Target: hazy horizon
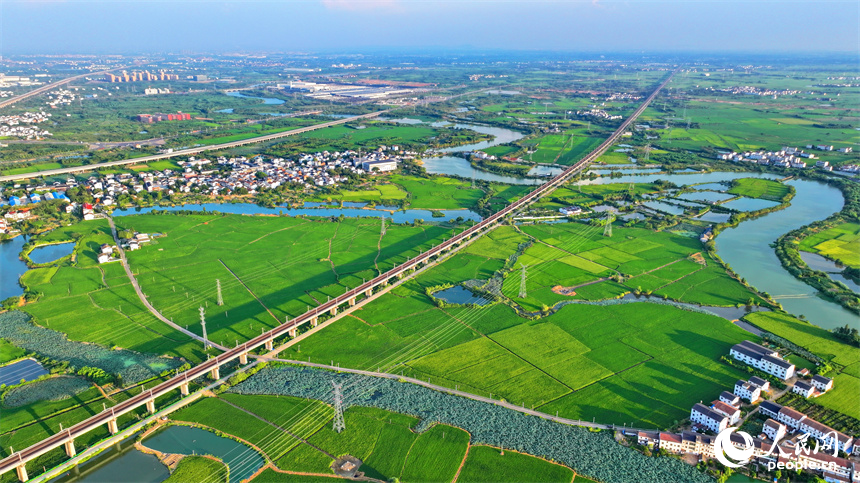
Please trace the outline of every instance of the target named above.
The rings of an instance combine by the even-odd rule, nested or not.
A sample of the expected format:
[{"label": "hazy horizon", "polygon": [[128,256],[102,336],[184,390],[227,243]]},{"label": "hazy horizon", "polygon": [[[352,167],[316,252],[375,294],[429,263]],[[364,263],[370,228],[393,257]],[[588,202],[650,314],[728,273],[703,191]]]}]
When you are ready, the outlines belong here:
[{"label": "hazy horizon", "polygon": [[0,55],[47,53],[68,54],[179,52],[185,51],[218,53],[244,51],[264,52],[427,51],[516,51],[663,53],[854,53],[860,51],[860,1],[827,1],[823,2],[634,0],[624,1],[506,1],[430,2],[419,0],[336,0],[268,1],[238,0],[224,2],[200,1],[6,0],[0,2]]}]

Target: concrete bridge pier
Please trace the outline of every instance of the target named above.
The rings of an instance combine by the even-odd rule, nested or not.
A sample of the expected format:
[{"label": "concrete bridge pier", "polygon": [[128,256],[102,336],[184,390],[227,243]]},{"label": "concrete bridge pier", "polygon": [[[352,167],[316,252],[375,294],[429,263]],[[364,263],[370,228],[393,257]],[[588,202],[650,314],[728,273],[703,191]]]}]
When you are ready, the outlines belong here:
[{"label": "concrete bridge pier", "polygon": [[364,293],[365,297],[370,297],[373,293],[372,289],[367,289]]},{"label": "concrete bridge pier", "polygon": [[337,315],[338,311],[338,307],[334,307],[330,310],[330,314],[333,316]]},{"label": "concrete bridge pier", "polygon": [[189,395],[189,385],[187,382],[180,385],[180,391],[182,396],[186,396]]},{"label": "concrete bridge pier", "polygon": [[291,328],[293,329],[289,329],[288,334],[290,337],[295,338],[297,335],[297,329],[295,328]]},{"label": "concrete bridge pier", "polygon": [[311,327],[315,327],[319,325],[318,317],[313,317],[310,321]]},{"label": "concrete bridge pier", "polygon": [[210,372],[210,377],[212,380],[216,380],[220,379],[220,368],[216,366]]},{"label": "concrete bridge pier", "polygon": [[156,412],[155,407],[155,399],[151,399],[146,401],[146,409],[150,414],[154,414]]},{"label": "concrete bridge pier", "polygon": [[66,453],[69,458],[73,458],[76,454],[76,450],[74,445],[74,441],[70,439],[70,440],[64,443],[64,448]]},{"label": "concrete bridge pier", "polygon": [[112,435],[117,433],[119,432],[116,418],[112,419],[111,419],[107,422],[108,426],[109,431]]},{"label": "concrete bridge pier", "polygon": [[25,482],[29,479],[28,476],[25,464],[22,464],[16,467],[16,471],[19,481],[24,482]]},{"label": "concrete bridge pier", "polygon": [[265,349],[269,351],[273,350],[273,340],[271,339],[266,341],[265,342]]},{"label": "concrete bridge pier", "polygon": [[356,305],[356,299],[357,298],[353,297],[348,300],[348,305],[351,307]]},{"label": "concrete bridge pier", "polygon": [[241,353],[239,357],[239,361],[241,365],[245,365],[248,364],[248,354],[246,353]]}]

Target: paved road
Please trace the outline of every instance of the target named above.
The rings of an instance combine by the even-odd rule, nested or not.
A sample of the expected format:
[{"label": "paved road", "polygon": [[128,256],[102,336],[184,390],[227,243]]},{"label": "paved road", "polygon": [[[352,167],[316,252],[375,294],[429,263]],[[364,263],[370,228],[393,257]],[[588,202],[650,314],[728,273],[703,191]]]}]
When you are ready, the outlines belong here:
[{"label": "paved road", "polygon": [[[146,308],[156,317],[173,328],[203,343],[204,339],[196,334],[175,323],[162,315],[159,311],[152,306],[143,292],[129,265],[124,251],[120,243],[114,221],[112,217],[108,217],[109,222],[114,241],[120,254],[120,259],[123,267],[133,287],[139,298]],[[223,351],[227,351],[227,348],[208,340],[209,344]]]},{"label": "paved road", "polygon": [[[94,164],[12,175],[0,176],[0,182],[15,181],[46,176],[51,176],[96,170],[101,168],[144,163],[157,160],[193,155],[209,151],[217,151],[246,145],[259,143],[313,131],[343,124],[357,120],[372,118],[402,108],[396,107],[375,112],[336,120],[314,125],[251,138],[232,142],[197,147],[173,151],[173,152]],[[430,101],[421,101],[416,104],[421,105],[432,102],[445,101],[461,96],[470,95],[491,89],[487,88],[455,95]]]},{"label": "paved road", "polygon": [[123,66],[107,70],[95,72],[91,72],[63,79],[56,82],[52,82],[43,86],[20,95],[1,101],[0,102],[0,108],[12,105],[18,102],[42,93],[46,92],[55,88],[82,78],[104,74],[116,70],[124,68]]},{"label": "paved road", "polygon": [[[130,412],[151,400],[175,390],[192,380],[201,377],[227,363],[235,360],[279,337],[285,336],[301,325],[307,323],[321,315],[327,314],[344,304],[411,271],[422,267],[435,257],[440,256],[474,236],[479,236],[487,232],[499,222],[514,214],[531,203],[565,183],[571,176],[580,172],[601,155],[624,133],[632,122],[642,113],[675,74],[671,73],[640,106],[608,139],[581,160],[563,172],[498,212],[434,247],[345,293],[269,331],[200,364],[161,383],[147,391],[132,397],[69,428],[62,433],[55,434],[23,450],[14,453],[0,461],[0,474],[12,470],[21,463],[30,461],[60,446],[70,438],[77,438],[119,416]],[[154,309],[142,298],[147,308]],[[135,285],[138,295],[142,297],[139,288]]]}]

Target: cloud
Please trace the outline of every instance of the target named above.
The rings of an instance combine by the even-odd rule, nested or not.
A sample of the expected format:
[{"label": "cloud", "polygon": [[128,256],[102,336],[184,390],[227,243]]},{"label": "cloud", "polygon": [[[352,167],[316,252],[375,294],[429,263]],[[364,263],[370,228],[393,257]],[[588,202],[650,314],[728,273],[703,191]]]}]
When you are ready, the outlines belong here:
[{"label": "cloud", "polygon": [[360,11],[364,10],[395,9],[400,7],[398,0],[322,0],[322,4],[326,9],[331,10]]}]

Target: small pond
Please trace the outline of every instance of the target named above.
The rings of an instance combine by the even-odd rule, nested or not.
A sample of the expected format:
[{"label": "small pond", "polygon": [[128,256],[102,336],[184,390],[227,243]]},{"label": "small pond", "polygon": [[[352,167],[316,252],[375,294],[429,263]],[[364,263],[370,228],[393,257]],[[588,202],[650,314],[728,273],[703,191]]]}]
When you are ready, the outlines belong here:
[{"label": "small pond", "polygon": [[702,192],[686,193],[678,197],[680,200],[695,201],[699,201],[708,203],[725,201],[736,196],[731,194],[708,191],[700,191]]},{"label": "small pond", "polygon": [[458,285],[453,287],[433,293],[433,296],[452,304],[468,304],[485,305],[491,302],[490,301],[482,297],[474,295],[470,290]]},{"label": "small pond", "polygon": [[684,209],[680,207],[666,203],[658,201],[650,201],[642,203],[643,206],[659,211],[667,213],[674,215],[680,215],[684,213]]},{"label": "small pond", "polygon": [[723,223],[728,221],[731,215],[727,213],[716,213],[710,211],[696,218],[697,219],[713,223]]},{"label": "small pond", "polygon": [[32,381],[48,373],[39,362],[33,359],[25,359],[15,363],[0,367],[0,385],[6,385],[8,386],[20,383],[23,378],[26,381]]},{"label": "small pond", "polygon": [[30,252],[29,257],[34,263],[43,264],[62,258],[71,254],[74,248],[75,244],[74,242],[64,243],[40,246],[34,249]]},{"label": "small pond", "polygon": [[219,436],[212,432],[197,428],[182,426],[171,426],[144,440],[144,446],[162,452],[182,454],[209,454],[220,458],[229,466],[230,482],[239,482],[248,478],[266,463],[264,458],[253,449],[239,442]]}]

